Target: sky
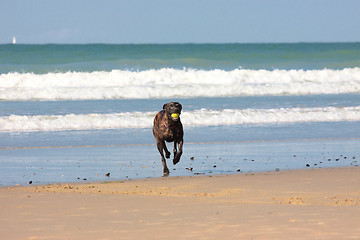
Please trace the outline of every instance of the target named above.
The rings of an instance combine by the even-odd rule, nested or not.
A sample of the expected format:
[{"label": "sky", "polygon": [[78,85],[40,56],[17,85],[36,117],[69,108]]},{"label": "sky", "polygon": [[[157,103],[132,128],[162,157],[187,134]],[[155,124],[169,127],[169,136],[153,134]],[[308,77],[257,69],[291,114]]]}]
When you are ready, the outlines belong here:
[{"label": "sky", "polygon": [[360,42],[360,0],[354,0],[0,0],[0,44],[10,43],[14,35],[19,43],[27,44],[64,43],[108,43],[119,44],[132,43],[136,44],[149,43],[268,43],[291,42]]}]

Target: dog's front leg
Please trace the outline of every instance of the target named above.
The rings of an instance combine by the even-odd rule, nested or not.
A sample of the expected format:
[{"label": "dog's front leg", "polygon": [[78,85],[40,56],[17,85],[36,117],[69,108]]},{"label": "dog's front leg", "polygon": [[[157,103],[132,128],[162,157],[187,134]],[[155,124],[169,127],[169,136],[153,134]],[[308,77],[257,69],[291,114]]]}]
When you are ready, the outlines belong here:
[{"label": "dog's front leg", "polygon": [[165,152],[165,156],[168,160],[170,157],[170,152],[168,150],[165,142],[163,142],[163,147]]},{"label": "dog's front leg", "polygon": [[[166,147],[165,143],[166,142],[158,140],[160,141],[157,141],[157,147],[162,159],[163,170],[163,174],[164,176],[168,176],[170,172],[167,166],[163,151],[164,150],[166,149],[167,153],[168,152],[166,148]],[[168,153],[169,155],[171,154],[169,153]]]},{"label": "dog's front leg", "polygon": [[[181,139],[178,143],[179,150],[174,157],[173,162],[174,165],[178,163],[180,160],[180,158],[182,154],[183,143],[183,139]],[[177,147],[174,147],[174,154],[175,152],[175,148]]]}]

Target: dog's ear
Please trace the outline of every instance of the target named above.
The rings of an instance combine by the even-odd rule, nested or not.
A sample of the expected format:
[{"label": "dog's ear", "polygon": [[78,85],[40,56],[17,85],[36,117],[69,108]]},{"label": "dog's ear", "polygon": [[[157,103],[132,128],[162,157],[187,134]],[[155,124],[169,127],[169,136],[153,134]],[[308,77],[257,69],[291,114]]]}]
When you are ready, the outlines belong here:
[{"label": "dog's ear", "polygon": [[167,105],[169,104],[167,103],[163,105],[163,109],[165,110]]}]

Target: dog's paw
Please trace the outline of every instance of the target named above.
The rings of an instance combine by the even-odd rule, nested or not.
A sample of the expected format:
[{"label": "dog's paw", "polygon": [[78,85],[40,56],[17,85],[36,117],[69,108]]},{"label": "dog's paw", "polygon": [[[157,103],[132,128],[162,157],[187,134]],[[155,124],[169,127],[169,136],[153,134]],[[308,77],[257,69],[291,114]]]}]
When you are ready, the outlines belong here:
[{"label": "dog's paw", "polygon": [[176,165],[180,160],[180,156],[178,156],[176,155],[173,160],[173,164]]},{"label": "dog's paw", "polygon": [[163,176],[165,177],[169,176],[170,172],[168,168],[166,166],[163,170]]},{"label": "dog's paw", "polygon": [[166,154],[166,158],[169,159],[171,154],[168,150],[165,154]]}]

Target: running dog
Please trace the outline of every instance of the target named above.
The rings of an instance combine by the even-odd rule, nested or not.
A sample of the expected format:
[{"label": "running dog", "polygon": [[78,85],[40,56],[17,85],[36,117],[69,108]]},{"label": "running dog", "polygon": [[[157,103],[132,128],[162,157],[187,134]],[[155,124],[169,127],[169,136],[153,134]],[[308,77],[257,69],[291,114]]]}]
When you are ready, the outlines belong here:
[{"label": "running dog", "polygon": [[[181,104],[177,102],[171,102],[163,105],[163,110],[157,113],[154,119],[153,130],[153,134],[155,138],[157,144],[157,148],[161,156],[162,160],[163,168],[163,172],[164,176],[168,176],[170,172],[167,166],[165,158],[171,158],[170,157],[170,153],[167,148],[165,142],[174,142],[174,147],[173,151],[174,155],[173,163],[174,165],[178,163],[182,154],[183,140],[183,128],[182,124],[180,120],[180,116],[182,108]],[[165,157],[164,156],[164,150],[165,152]],[[177,149],[178,146],[179,152]]]}]

